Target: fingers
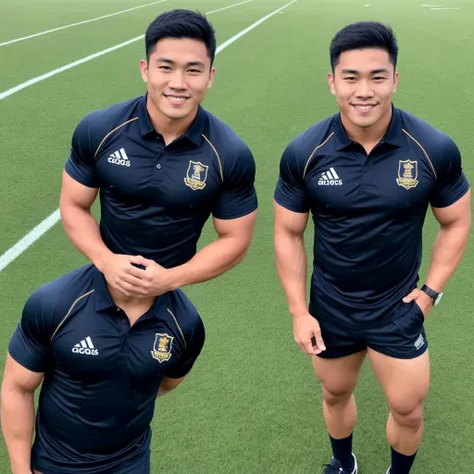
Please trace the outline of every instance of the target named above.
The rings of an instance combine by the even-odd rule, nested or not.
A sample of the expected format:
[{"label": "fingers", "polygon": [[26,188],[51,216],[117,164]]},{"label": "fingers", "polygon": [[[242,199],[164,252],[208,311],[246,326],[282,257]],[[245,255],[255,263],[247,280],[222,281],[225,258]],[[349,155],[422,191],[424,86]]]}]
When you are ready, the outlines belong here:
[{"label": "fingers", "polygon": [[414,290],[404,297],[402,300],[405,303],[409,303],[415,300],[419,296],[420,290],[418,289],[414,289]]},{"label": "fingers", "polygon": [[310,355],[317,355],[326,350],[321,334],[320,330],[312,330],[312,336],[308,338],[308,340],[304,342],[302,347],[303,351]]},{"label": "fingers", "polygon": [[158,265],[153,260],[147,259],[141,256],[130,256],[129,259],[130,263],[134,264],[135,265],[140,265],[144,267],[146,267],[150,265]]}]

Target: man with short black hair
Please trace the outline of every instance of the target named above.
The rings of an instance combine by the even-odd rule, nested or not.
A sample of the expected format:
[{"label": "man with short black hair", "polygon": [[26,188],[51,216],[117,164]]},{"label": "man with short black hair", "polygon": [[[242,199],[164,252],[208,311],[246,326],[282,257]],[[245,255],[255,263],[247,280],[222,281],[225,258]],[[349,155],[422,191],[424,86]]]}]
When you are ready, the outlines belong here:
[{"label": "man with short black hair", "polygon": [[[232,129],[200,105],[213,82],[215,71],[213,66],[216,47],[215,32],[205,16],[188,10],[172,10],[158,16],[149,26],[145,35],[146,59],[140,62],[141,75],[148,87],[145,95],[89,114],[79,123],[73,135],[71,151],[64,170],[60,204],[61,217],[67,234],[75,245],[104,275],[111,286],[125,296],[148,297],[217,277],[242,261],[251,242],[257,210],[257,199],[254,186],[255,164],[251,151]],[[206,222],[211,214],[218,239],[196,252],[197,243]],[[93,216],[90,209],[100,189],[101,208],[100,227]]]},{"label": "man with short black hair", "polygon": [[[345,27],[334,36],[330,49],[332,71],[328,76],[330,90],[336,97],[339,113],[314,125],[290,142],[281,159],[279,178],[275,193],[275,245],[278,270],[293,320],[295,341],[306,354],[312,355],[314,370],[322,385],[323,411],[334,455],[323,474],[357,474],[357,459],[352,452],[352,437],[357,415],[354,392],[361,367],[367,355],[387,399],[390,410],[387,426],[387,438],[391,448],[391,465],[386,474],[409,474],[414,461],[423,433],[423,403],[429,390],[430,376],[428,346],[423,323],[432,307],[440,302],[444,287],[462,259],[470,232],[471,218],[469,185],[462,171],[460,154],[456,145],[447,135],[408,113],[394,107],[391,100],[399,79],[396,69],[398,48],[391,28],[377,22],[359,22]],[[424,284],[418,289],[423,224],[429,204],[441,227],[433,247],[430,266]],[[307,263],[303,238],[310,210],[314,221],[314,258],[309,309],[306,304],[306,275]]]}]

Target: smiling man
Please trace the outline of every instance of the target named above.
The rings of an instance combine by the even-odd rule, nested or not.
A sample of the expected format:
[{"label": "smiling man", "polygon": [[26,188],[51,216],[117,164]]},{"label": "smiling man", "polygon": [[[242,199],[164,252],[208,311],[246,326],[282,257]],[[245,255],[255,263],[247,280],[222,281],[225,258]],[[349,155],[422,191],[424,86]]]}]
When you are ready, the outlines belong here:
[{"label": "smiling man", "polygon": [[[328,75],[330,91],[336,96],[339,113],[313,126],[290,142],[281,159],[280,174],[275,194],[275,246],[278,271],[293,320],[295,341],[305,353],[312,356],[314,370],[322,386],[323,411],[334,456],[323,474],[357,474],[357,459],[352,451],[352,439],[357,413],[354,392],[361,367],[367,355],[387,399],[390,411],[386,431],[391,450],[390,474],[409,474],[423,434],[423,405],[430,385],[430,370],[424,322],[432,307],[440,302],[443,289],[462,259],[471,226],[470,189],[462,170],[460,154],[456,145],[446,134],[391,104],[399,77],[396,71],[398,47],[391,28],[376,22],[360,22],[345,27],[335,35],[330,47],[332,72]],[[425,281],[418,287],[423,225],[429,205],[441,228],[432,249],[430,266]],[[307,262],[303,238],[310,210],[314,221],[314,255],[309,308],[306,302],[306,276]]]},{"label": "smiling man", "polygon": [[[200,106],[213,82],[215,73],[214,62],[216,43],[214,29],[203,15],[187,10],[172,10],[157,17],[149,26],[145,35],[146,59],[140,62],[141,75],[148,88],[145,95],[89,114],[79,123],[73,135],[71,151],[64,170],[60,204],[61,217],[66,233],[75,245],[104,275],[110,287],[126,297],[154,297],[177,288],[215,278],[242,261],[251,242],[257,210],[257,199],[254,187],[255,165],[251,151],[232,129]],[[212,214],[217,239],[197,252],[197,243],[205,223]],[[91,214],[91,207],[100,190],[101,209],[100,226]]]}]

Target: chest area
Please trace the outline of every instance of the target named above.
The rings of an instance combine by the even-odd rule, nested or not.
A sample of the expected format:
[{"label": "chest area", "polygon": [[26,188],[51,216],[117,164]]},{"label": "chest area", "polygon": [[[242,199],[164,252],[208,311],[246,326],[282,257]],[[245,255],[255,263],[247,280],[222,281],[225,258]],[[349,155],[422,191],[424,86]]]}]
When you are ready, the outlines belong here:
[{"label": "chest area", "polygon": [[[65,325],[52,341],[51,350],[55,367],[70,377],[83,380],[114,379],[118,376],[141,381],[148,379],[155,383],[176,366],[181,363],[184,352],[184,342],[166,322],[145,321],[135,323],[131,328],[127,318],[117,313],[116,319],[107,314],[94,317],[110,318],[105,324],[94,324],[91,318],[83,315],[75,321]],[[80,318],[82,324],[77,324]]]},{"label": "chest area", "polygon": [[374,210],[397,211],[405,212],[426,206],[435,183],[435,176],[431,163],[421,151],[413,150],[407,151],[399,149],[367,156],[364,152],[355,150],[343,153],[334,153],[322,156],[316,159],[305,179],[309,194],[315,209],[331,209],[345,213]]},{"label": "chest area", "polygon": [[211,201],[219,192],[222,182],[220,164],[213,150],[204,143],[199,147],[183,142],[167,148],[161,139],[143,140],[141,137],[124,141],[116,140],[104,147],[95,163],[96,171],[101,187],[102,196],[117,202],[126,202],[136,205],[143,202],[171,207],[181,207],[198,206]]}]

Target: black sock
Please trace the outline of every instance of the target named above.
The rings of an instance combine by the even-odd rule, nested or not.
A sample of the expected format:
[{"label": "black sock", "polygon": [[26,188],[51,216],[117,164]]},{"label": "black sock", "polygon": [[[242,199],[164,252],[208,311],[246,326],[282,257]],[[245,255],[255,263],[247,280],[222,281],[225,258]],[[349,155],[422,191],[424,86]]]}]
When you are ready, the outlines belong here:
[{"label": "black sock", "polygon": [[390,474],[409,474],[411,468],[414,462],[417,453],[410,456],[407,456],[399,453],[392,448],[391,449],[391,458],[392,462],[391,467]]},{"label": "black sock", "polygon": [[339,461],[343,469],[348,471],[352,471],[354,467],[354,460],[352,456],[352,433],[349,437],[342,439],[335,439],[330,436],[330,439],[333,453],[333,457]]}]

